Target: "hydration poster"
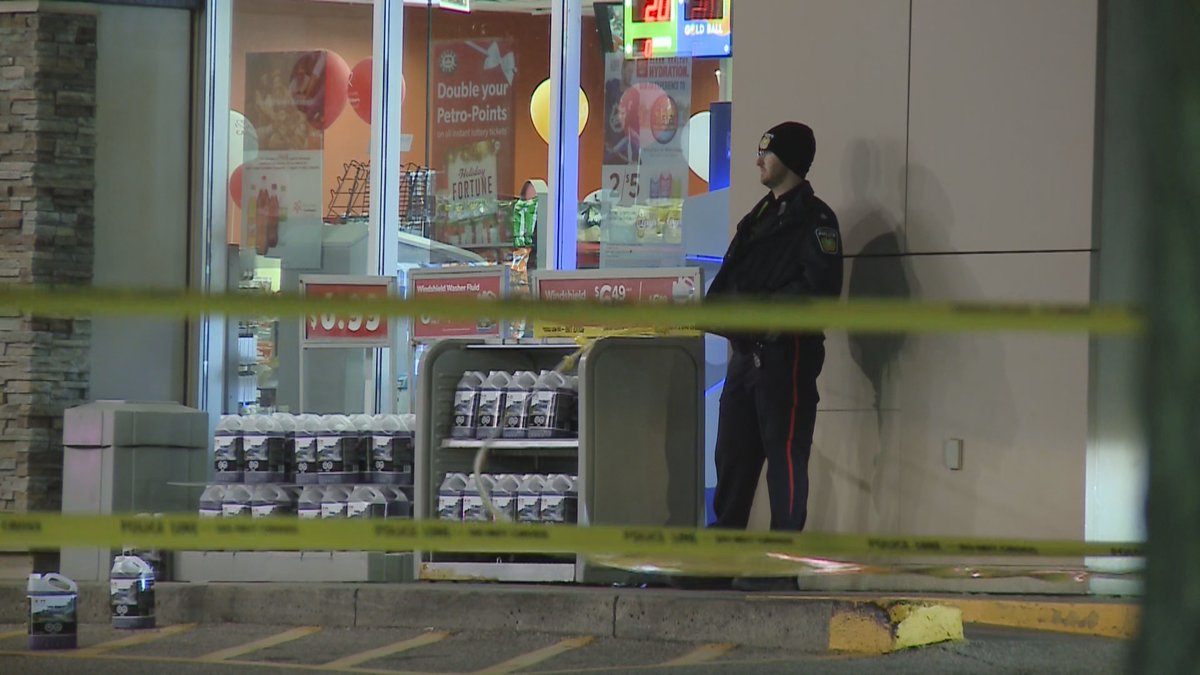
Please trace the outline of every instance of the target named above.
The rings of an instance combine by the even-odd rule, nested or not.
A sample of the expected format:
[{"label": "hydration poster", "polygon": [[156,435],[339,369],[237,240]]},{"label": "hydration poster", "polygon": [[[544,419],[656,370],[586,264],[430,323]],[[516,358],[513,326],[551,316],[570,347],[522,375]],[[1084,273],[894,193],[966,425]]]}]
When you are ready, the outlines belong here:
[{"label": "hydration poster", "polygon": [[664,267],[681,266],[683,261],[681,222],[682,203],[688,188],[688,166],[685,153],[686,134],[684,127],[690,116],[692,85],[691,59],[686,58],[627,60],[619,53],[606,56],[605,115],[605,139],[601,211],[602,215],[600,267]]}]

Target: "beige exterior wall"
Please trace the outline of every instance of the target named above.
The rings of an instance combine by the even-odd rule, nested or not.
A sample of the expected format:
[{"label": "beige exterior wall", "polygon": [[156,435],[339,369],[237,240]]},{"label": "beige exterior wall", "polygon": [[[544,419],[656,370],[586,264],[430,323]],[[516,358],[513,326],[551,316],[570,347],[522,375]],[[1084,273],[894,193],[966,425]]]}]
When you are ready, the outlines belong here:
[{"label": "beige exterior wall", "polygon": [[[812,124],[819,148],[810,180],[839,215],[848,256],[843,297],[910,297],[917,300],[1089,302],[1091,284],[1098,7],[1096,0],[990,2],[986,0],[753,0],[736,4],[732,202],[734,220],[762,194],[752,157],[762,130],[787,118]],[[830,333],[811,465],[810,530],[1078,538],[1084,535],[1085,471],[1088,437],[1088,341],[1086,336],[996,333],[873,336]],[[963,440],[964,468],[953,472],[943,464],[943,442]]]}]

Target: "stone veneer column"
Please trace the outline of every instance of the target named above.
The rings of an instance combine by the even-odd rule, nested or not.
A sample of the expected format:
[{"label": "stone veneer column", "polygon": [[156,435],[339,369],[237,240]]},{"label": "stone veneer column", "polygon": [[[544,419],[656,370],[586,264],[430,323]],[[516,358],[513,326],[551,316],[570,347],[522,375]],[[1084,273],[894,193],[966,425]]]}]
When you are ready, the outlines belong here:
[{"label": "stone veneer column", "polygon": [[[93,215],[97,35],[95,15],[56,9],[47,2],[0,3],[0,284],[90,284],[94,250]],[[82,403],[88,395],[90,327],[89,321],[42,318],[0,310],[0,511],[59,510],[61,502],[62,416],[65,408]]]}]

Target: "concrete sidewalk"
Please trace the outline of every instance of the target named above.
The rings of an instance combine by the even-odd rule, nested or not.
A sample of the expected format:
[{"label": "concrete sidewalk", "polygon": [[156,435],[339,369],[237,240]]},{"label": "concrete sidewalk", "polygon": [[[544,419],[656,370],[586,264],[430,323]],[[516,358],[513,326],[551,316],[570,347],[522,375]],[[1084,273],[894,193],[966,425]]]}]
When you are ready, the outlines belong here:
[{"label": "concrete sidewalk", "polygon": [[[704,643],[729,641],[749,646],[825,652],[834,644],[866,645],[865,651],[898,630],[897,606],[950,608],[964,623],[1128,639],[1135,635],[1140,609],[1134,602],[1099,598],[1026,597],[930,594],[897,596],[874,593],[841,594],[708,592],[654,589],[440,583],[391,584],[203,583],[161,583],[156,586],[159,625],[228,623],[353,628],[409,628],[460,631],[503,629],[565,635]],[[81,583],[79,611],[83,623],[107,623],[109,615],[107,583]],[[0,624],[25,622],[25,584],[0,583]],[[936,634],[921,644],[939,641]]]}]

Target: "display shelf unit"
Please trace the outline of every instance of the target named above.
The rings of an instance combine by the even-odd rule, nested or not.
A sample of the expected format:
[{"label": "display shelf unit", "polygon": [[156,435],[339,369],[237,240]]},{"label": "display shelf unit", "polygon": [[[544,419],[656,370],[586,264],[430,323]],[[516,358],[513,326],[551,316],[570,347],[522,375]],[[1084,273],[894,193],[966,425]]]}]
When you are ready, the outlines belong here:
[{"label": "display shelf unit", "polygon": [[[554,368],[577,347],[569,343],[547,344],[527,341],[519,342],[445,340],[431,344],[424,354],[420,371],[416,465],[416,493],[415,514],[418,519],[435,517],[439,486],[447,472],[471,472],[477,452],[486,441],[479,439],[453,439],[449,434],[454,392],[462,373],[469,370],[548,370]],[[417,555],[415,576],[425,580],[567,582],[575,580],[575,556],[483,555],[468,553],[427,553]],[[486,472],[491,473],[576,473],[578,462],[578,439],[493,439],[490,444]]]},{"label": "display shelf unit", "polygon": [[[673,526],[698,526],[703,518],[703,346],[699,338],[645,338],[615,337],[599,339],[579,363],[579,439],[497,439],[490,444],[485,473],[566,473],[578,476],[578,524]],[[454,391],[464,370],[551,370],[578,347],[571,342],[529,342],[509,343],[445,339],[431,344],[422,355],[418,388],[414,512],[417,519],[435,518],[439,486],[447,472],[470,472],[483,440],[449,438]],[[638,575],[597,567],[578,556],[417,552],[414,558],[416,578],[425,580],[608,583],[634,580]]]}]

